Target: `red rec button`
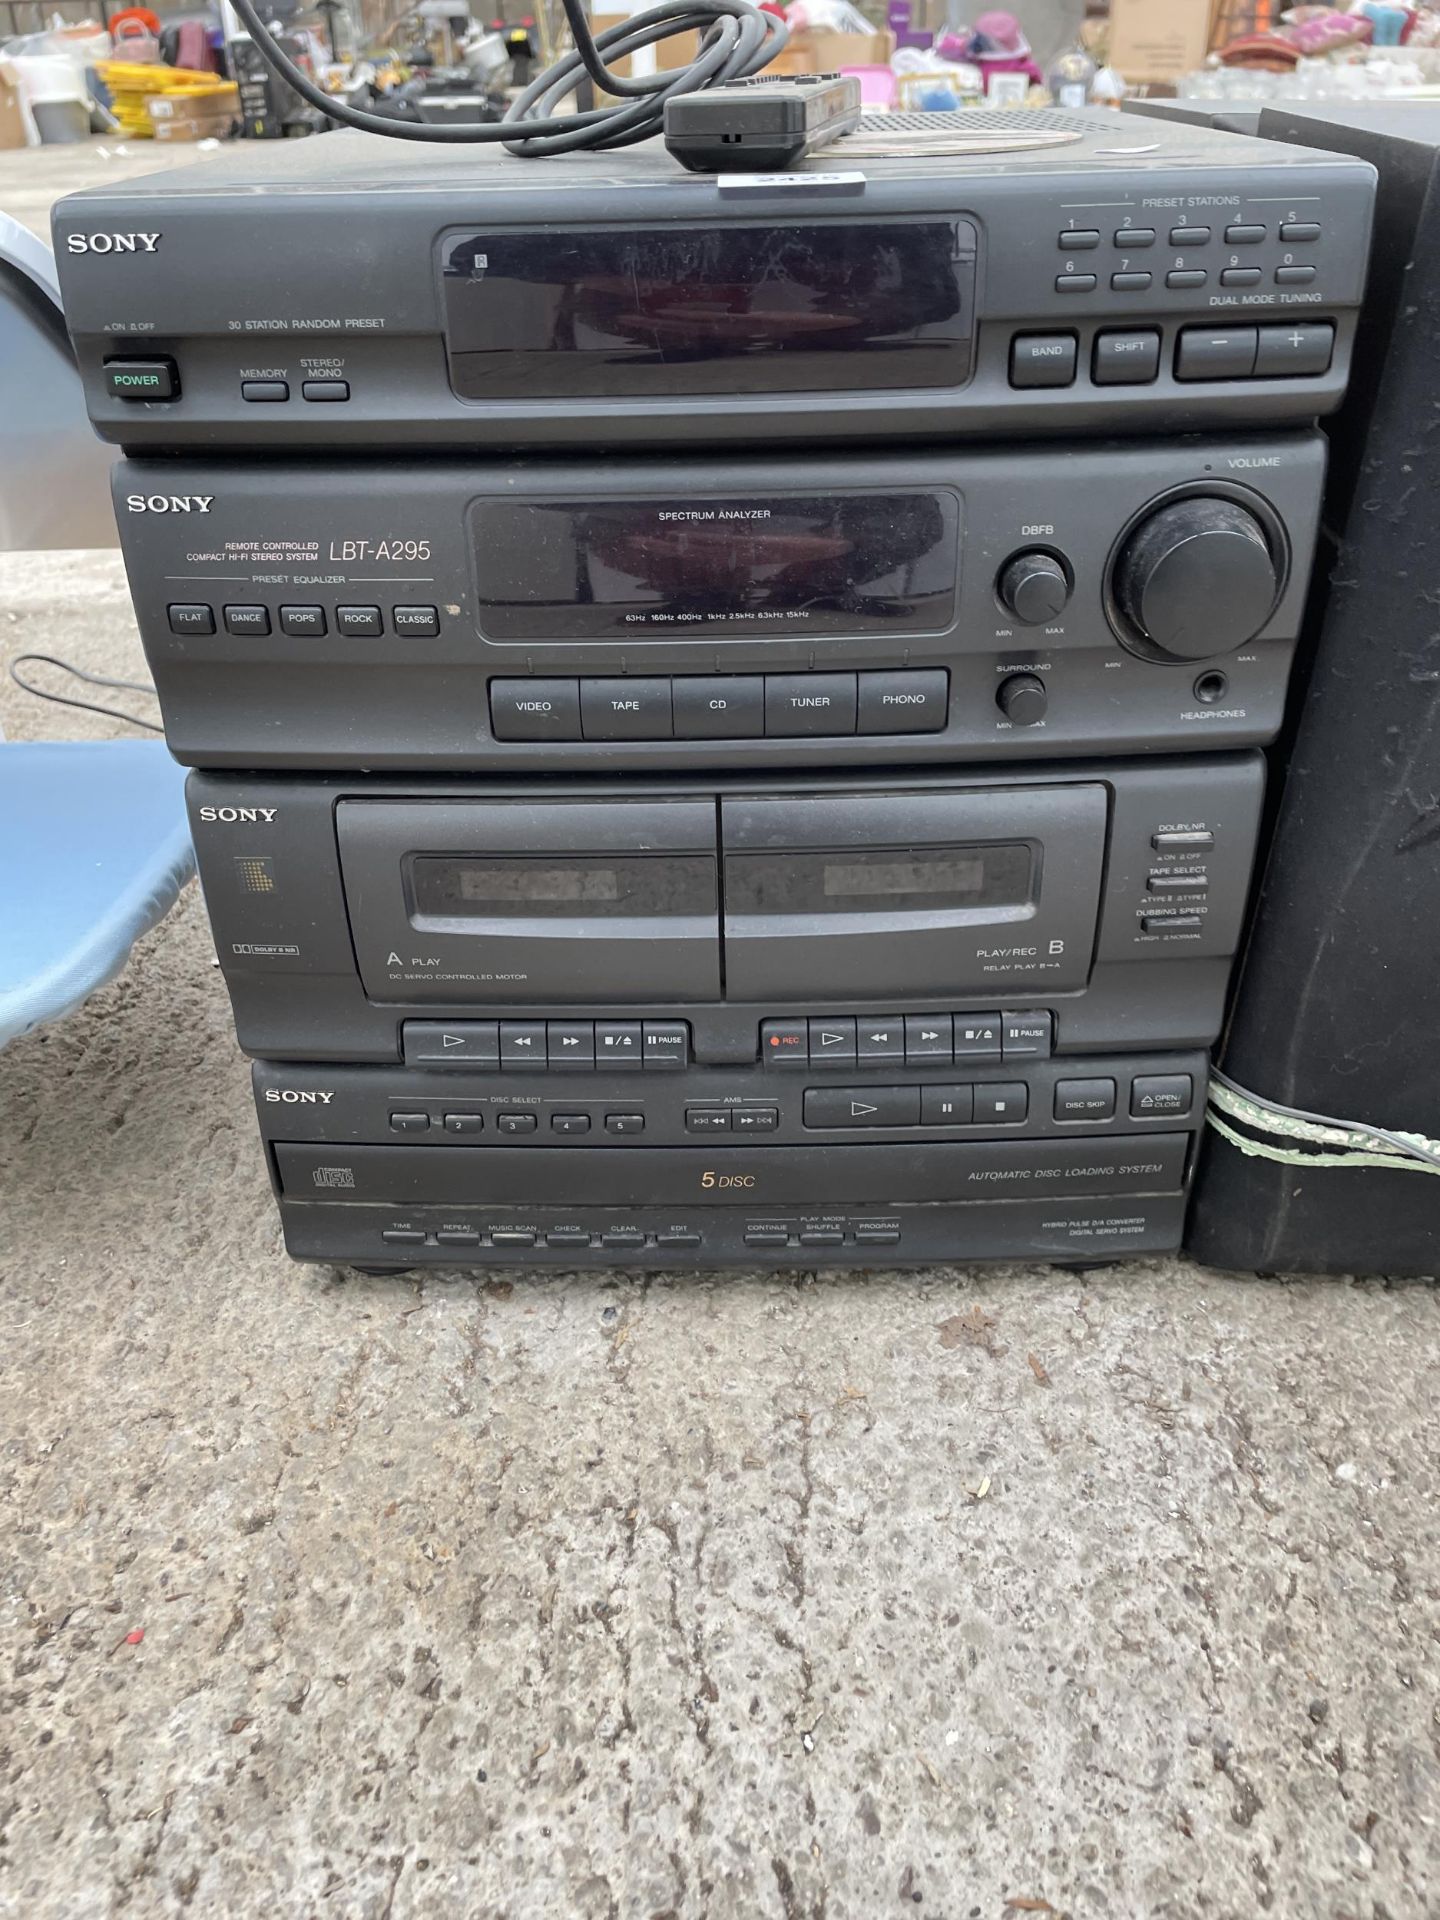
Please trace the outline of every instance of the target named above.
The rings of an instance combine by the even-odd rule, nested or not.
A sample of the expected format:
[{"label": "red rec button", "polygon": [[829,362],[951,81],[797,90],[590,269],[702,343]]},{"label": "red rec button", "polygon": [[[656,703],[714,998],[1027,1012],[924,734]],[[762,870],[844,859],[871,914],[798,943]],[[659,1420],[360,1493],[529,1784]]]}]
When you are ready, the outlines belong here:
[{"label": "red rec button", "polygon": [[768,1020],[761,1027],[761,1053],[764,1064],[771,1067],[808,1066],[809,1048],[807,1020]]}]

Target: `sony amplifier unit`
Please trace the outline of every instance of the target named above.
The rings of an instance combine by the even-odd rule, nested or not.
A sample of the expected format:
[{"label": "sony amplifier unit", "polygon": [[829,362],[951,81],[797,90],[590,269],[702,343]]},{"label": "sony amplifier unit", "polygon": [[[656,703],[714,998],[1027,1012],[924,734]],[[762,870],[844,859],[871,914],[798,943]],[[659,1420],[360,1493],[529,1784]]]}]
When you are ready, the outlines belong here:
[{"label": "sony amplifier unit", "polygon": [[534,162],[487,149],[441,154],[359,133],[239,148],[191,168],[91,187],[58,203],[53,224],[65,307],[95,426],[132,450],[575,447],[1058,435],[1227,428],[1313,420],[1341,399],[1365,274],[1375,174],[1364,161],[1185,125],[1138,125],[1105,113],[1026,113],[884,118],[784,173],[681,174],[660,143]]},{"label": "sony amplifier unit", "polygon": [[1277,731],[1312,563],[1324,467],[1323,437],[1306,429],[1281,434],[962,449],[594,460],[351,462],[136,460],[118,462],[113,483],[127,569],[173,752],[204,767],[499,772],[590,767],[653,769],[1034,760],[1086,754],[1231,749],[1266,743]]}]

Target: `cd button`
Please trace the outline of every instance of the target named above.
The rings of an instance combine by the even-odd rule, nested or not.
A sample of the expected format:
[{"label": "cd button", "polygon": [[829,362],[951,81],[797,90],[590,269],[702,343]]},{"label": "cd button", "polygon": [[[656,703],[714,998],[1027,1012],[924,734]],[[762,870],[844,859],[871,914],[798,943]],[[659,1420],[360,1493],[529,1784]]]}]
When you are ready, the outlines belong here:
[{"label": "cd button", "polygon": [[851,735],[856,731],[857,686],[855,674],[767,675],[765,685],[767,736]]},{"label": "cd button", "polygon": [[993,1085],[981,1085],[974,1088],[974,1119],[976,1124],[1018,1124],[1026,1119],[1028,1111],[1028,1089],[1024,1083],[1002,1083]]},{"label": "cd button", "polygon": [[921,1092],[918,1087],[894,1087],[832,1088],[809,1088],[805,1090],[803,1110],[805,1127],[817,1129],[872,1129],[916,1126],[920,1119]]},{"label": "cd button", "polygon": [[1332,359],[1335,329],[1328,323],[1306,324],[1265,326],[1259,329],[1255,372],[1257,377],[1317,375],[1328,371]]},{"label": "cd button", "polygon": [[591,1129],[591,1118],[588,1113],[556,1112],[550,1116],[550,1128],[553,1133],[570,1136],[588,1133]]},{"label": "cd button", "polygon": [[812,1066],[822,1067],[829,1066],[853,1068],[857,1057],[856,1020],[847,1016],[835,1019],[812,1018],[808,1023],[809,1041],[809,1061]]},{"label": "cd button", "polygon": [[919,1065],[951,1064],[953,1050],[952,1031],[952,1019],[950,1015],[931,1016],[906,1016],[904,1024],[906,1064]]},{"label": "cd button", "polygon": [[580,703],[584,739],[600,741],[648,740],[672,738],[671,682],[665,678],[639,678],[635,679],[587,679],[580,681]]},{"label": "cd button", "polygon": [[1072,334],[1038,334],[1017,336],[1011,345],[1010,384],[1013,389],[1060,388],[1071,386],[1076,378],[1077,342]]},{"label": "cd button", "polygon": [[237,637],[270,635],[271,630],[269,611],[264,605],[238,605],[224,607],[224,618],[227,632]]},{"label": "cd button", "polygon": [[866,1065],[903,1061],[905,1049],[904,1040],[904,1021],[900,1018],[883,1017],[875,1019],[857,1021],[857,1056],[860,1063]]},{"label": "cd button", "polygon": [[957,1126],[970,1124],[973,1118],[974,1090],[971,1086],[941,1086],[922,1088],[921,1122],[928,1126]]},{"label": "cd button", "polygon": [[1182,1116],[1189,1113],[1193,1098],[1193,1083],[1190,1075],[1159,1075],[1155,1076],[1137,1076],[1133,1082],[1130,1101],[1130,1114],[1132,1118],[1163,1116]]},{"label": "cd button", "polygon": [[956,1061],[999,1061],[1002,1056],[1000,1019],[996,1016],[977,1016],[955,1015],[953,1048]]},{"label": "cd button", "polygon": [[673,1068],[682,1068],[688,1063],[689,1047],[689,1028],[684,1022],[645,1022],[643,1026],[642,1047],[643,1065],[647,1070]]},{"label": "cd button", "polygon": [[531,1069],[544,1069],[547,1059],[547,1041],[546,1028],[543,1022],[506,1022],[499,1023],[499,1057],[502,1068]]},{"label": "cd button", "polygon": [[1100,245],[1101,236],[1098,230],[1069,229],[1061,232],[1058,238],[1059,248],[1064,251],[1087,251],[1096,248]]},{"label": "cd button", "polygon": [[397,636],[414,637],[433,637],[439,634],[439,621],[438,610],[433,606],[395,606],[391,612],[392,629]]},{"label": "cd button", "polygon": [[508,741],[530,741],[547,740],[578,741],[581,737],[579,686],[578,680],[494,680],[490,687],[492,723],[495,739]]},{"label": "cd button", "polygon": [[642,1028],[639,1022],[596,1022],[595,1029],[596,1063],[599,1068],[615,1070],[640,1070],[643,1062]]},{"label": "cd button", "polygon": [[804,1066],[808,1064],[808,1023],[803,1020],[770,1020],[762,1024],[760,1035],[761,1058],[765,1065],[771,1067]]},{"label": "cd button", "polygon": [[631,1135],[643,1133],[645,1126],[644,1114],[638,1113],[625,1113],[614,1112],[605,1114],[605,1130],[612,1135]]},{"label": "cd button", "polygon": [[1112,274],[1110,283],[1112,290],[1120,292],[1139,292],[1148,290],[1152,286],[1153,275],[1147,271],[1122,271]]},{"label": "cd button", "polygon": [[481,1133],[484,1128],[484,1115],[478,1112],[472,1113],[446,1113],[444,1117],[444,1130],[458,1135]]},{"label": "cd button", "polygon": [[182,635],[210,635],[216,632],[213,609],[207,604],[171,604],[167,610],[169,628],[172,633]]},{"label": "cd button", "polygon": [[381,609],[377,606],[338,606],[336,610],[336,627],[339,634],[357,637],[372,637],[381,635],[383,631]]},{"label": "cd button", "polygon": [[1257,346],[1257,331],[1255,327],[1219,329],[1196,327],[1183,330],[1180,334],[1176,362],[1176,377],[1183,381],[1206,381],[1250,378],[1254,370]]},{"label": "cd button", "polygon": [[764,734],[765,698],[763,677],[754,676],[677,677],[671,684],[674,737],[682,739],[722,738],[727,739],[758,738]]},{"label": "cd button", "polygon": [[1057,1082],[1054,1095],[1054,1119],[1064,1122],[1106,1120],[1115,1117],[1116,1085],[1113,1079],[1097,1078]]},{"label": "cd button", "polygon": [[1096,337],[1093,365],[1093,377],[1096,385],[1148,384],[1158,377],[1160,358],[1160,332],[1148,329],[1134,332],[1102,332]]},{"label": "cd button", "polygon": [[943,730],[948,720],[949,672],[942,670],[861,672],[858,676],[858,731],[863,734],[934,732]]},{"label": "cd button", "polygon": [[420,1111],[390,1111],[389,1124],[392,1131],[403,1132],[416,1132],[429,1130],[430,1118],[428,1113]]},{"label": "cd button", "polygon": [[402,1049],[405,1065],[472,1067],[493,1070],[499,1065],[499,1023],[463,1021],[452,1023],[425,1021],[405,1021],[402,1026]]},{"label": "cd button", "polygon": [[583,1071],[591,1070],[595,1063],[594,1024],[588,1021],[549,1021],[547,1025],[547,1056],[549,1064],[556,1068]]},{"label": "cd button", "polygon": [[499,1114],[496,1121],[497,1131],[508,1136],[534,1132],[538,1126],[537,1114],[530,1112],[504,1111]]},{"label": "cd button", "polygon": [[292,606],[280,606],[279,613],[281,629],[287,635],[295,637],[322,637],[327,630],[324,610],[318,606]]}]

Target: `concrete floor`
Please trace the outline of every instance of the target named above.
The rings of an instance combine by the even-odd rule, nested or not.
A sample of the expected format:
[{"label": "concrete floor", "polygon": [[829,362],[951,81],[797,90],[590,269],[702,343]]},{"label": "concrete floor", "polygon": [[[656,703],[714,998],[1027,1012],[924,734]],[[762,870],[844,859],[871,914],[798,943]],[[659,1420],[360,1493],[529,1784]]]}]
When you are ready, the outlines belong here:
[{"label": "concrete floor", "polygon": [[[0,1911],[26,1920],[165,1915],[600,1920],[1012,1920],[1026,1914],[1186,1920],[1417,1920],[1440,1911],[1440,1483],[1436,1409],[1440,1301],[1428,1285],[1220,1277],[1177,1260],[1074,1276],[1037,1269],[703,1277],[485,1272],[385,1283],[290,1265],[281,1250],[223,990],[194,888],[119,979],[74,1016],[0,1054]],[[0,556],[0,657],[39,647],[111,673],[144,672],[116,555]],[[108,723],[33,702],[1,682],[0,721],[12,738],[100,734]]]}]

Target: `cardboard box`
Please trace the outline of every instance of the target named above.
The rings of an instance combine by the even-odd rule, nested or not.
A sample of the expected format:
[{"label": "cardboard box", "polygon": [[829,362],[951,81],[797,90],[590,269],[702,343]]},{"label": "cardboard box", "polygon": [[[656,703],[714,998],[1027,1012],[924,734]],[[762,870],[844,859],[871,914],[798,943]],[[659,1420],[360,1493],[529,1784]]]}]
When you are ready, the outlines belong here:
[{"label": "cardboard box", "polygon": [[25,147],[28,143],[26,120],[19,78],[14,68],[0,63],[0,151]]},{"label": "cardboard box", "polygon": [[240,117],[239,89],[232,85],[207,93],[195,95],[178,94],[153,96],[145,103],[156,142],[169,143],[224,137]]},{"label": "cardboard box", "polygon": [[1108,62],[1132,86],[1171,82],[1202,66],[1210,46],[1217,6],[1216,0],[1111,0]]},{"label": "cardboard box", "polygon": [[894,36],[887,29],[868,34],[846,34],[824,31],[803,30],[793,34],[781,54],[763,70],[768,75],[827,73],[849,67],[889,65],[894,52]]}]

